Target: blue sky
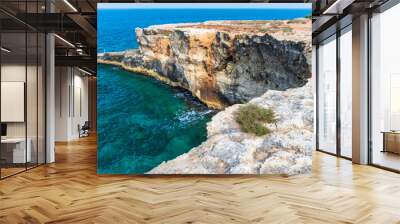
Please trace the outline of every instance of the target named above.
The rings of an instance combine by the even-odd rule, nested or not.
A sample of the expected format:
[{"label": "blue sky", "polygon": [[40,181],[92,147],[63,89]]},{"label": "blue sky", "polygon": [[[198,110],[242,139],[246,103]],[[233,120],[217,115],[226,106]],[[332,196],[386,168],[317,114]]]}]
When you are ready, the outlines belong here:
[{"label": "blue sky", "polygon": [[233,3],[175,3],[98,3],[97,5],[98,9],[141,9],[152,8],[150,9],[159,8],[231,8],[235,9],[240,8],[270,9],[311,9],[311,3]]}]

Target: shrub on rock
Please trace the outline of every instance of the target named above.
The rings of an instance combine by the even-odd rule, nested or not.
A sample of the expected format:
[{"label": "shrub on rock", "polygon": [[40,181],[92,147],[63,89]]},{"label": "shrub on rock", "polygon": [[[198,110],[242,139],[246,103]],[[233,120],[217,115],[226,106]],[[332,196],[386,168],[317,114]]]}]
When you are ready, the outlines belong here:
[{"label": "shrub on rock", "polygon": [[269,108],[265,108],[258,106],[254,104],[249,104],[239,107],[235,114],[235,121],[239,124],[242,131],[248,133],[252,133],[258,136],[269,134],[272,131],[267,127],[265,125],[265,123],[272,124],[276,124],[277,120],[277,116],[273,110]]}]

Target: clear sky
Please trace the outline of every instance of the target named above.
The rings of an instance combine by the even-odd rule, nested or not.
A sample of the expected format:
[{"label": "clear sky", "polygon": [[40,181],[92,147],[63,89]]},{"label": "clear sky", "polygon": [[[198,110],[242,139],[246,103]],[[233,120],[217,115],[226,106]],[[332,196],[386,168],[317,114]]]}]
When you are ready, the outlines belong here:
[{"label": "clear sky", "polygon": [[98,3],[97,5],[98,9],[139,9],[152,8],[150,9],[159,8],[235,8],[254,8],[259,9],[263,8],[268,9],[311,9],[311,3]]}]

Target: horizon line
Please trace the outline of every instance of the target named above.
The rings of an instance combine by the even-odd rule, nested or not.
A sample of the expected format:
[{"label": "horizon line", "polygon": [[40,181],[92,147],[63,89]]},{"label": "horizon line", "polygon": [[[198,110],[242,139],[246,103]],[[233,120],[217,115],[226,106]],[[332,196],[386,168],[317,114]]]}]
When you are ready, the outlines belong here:
[{"label": "horizon line", "polygon": [[287,9],[312,10],[312,3],[237,3],[233,4],[221,3],[97,3],[97,10],[108,9]]}]

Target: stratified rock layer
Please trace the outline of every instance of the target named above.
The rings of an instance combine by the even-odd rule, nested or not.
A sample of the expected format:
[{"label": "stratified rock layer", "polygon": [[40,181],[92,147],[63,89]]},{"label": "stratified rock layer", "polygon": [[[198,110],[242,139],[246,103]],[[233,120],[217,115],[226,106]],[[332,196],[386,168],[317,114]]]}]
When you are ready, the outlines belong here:
[{"label": "stratified rock layer", "polygon": [[234,118],[234,113],[242,105],[238,104],[229,107],[215,115],[208,124],[208,139],[199,146],[186,153],[172,160],[163,163],[147,173],[154,174],[286,174],[290,175],[310,172],[312,163],[313,117],[313,97],[311,85],[310,83],[302,87],[281,91],[275,91],[271,90],[261,96],[254,99],[249,102],[263,107],[273,109],[279,117],[277,124],[268,126],[272,131],[271,134],[259,137],[254,135],[241,132],[239,127]]},{"label": "stratified rock layer", "polygon": [[311,21],[307,19],[296,19],[298,20],[266,21],[212,21],[201,23],[157,25],[142,29],[137,27],[136,34],[140,49],[121,52],[106,53],[98,55],[98,62],[118,65],[128,70],[152,76],[171,85],[187,89],[209,106],[215,108],[220,108],[237,103],[243,103],[255,97],[260,96],[268,90],[284,90],[304,86],[311,75]]}]

